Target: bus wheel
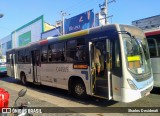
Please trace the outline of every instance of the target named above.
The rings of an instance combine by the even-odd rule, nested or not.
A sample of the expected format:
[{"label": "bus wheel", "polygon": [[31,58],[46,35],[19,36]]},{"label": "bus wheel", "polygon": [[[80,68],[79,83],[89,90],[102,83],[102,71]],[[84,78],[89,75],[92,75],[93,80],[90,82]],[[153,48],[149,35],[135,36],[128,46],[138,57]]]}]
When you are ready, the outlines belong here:
[{"label": "bus wheel", "polygon": [[74,85],[73,86],[73,93],[75,97],[84,99],[85,97],[86,99],[87,94],[86,93],[86,89],[84,83],[81,81],[76,81]]},{"label": "bus wheel", "polygon": [[21,76],[21,80],[22,84],[26,86],[27,84],[26,77],[24,73],[22,73]]}]

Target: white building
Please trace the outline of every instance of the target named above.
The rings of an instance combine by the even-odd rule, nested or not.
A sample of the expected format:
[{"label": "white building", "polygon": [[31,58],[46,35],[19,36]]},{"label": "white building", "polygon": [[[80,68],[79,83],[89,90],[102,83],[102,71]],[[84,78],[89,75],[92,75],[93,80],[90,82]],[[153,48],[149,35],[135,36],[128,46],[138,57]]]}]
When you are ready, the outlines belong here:
[{"label": "white building", "polygon": [[142,29],[142,30],[146,30],[155,28],[159,28],[160,26],[160,15],[155,15],[157,16],[154,16],[146,18],[133,21],[132,20],[132,25],[136,26]]},{"label": "white building", "polygon": [[31,42],[33,42],[37,41],[41,39],[41,33],[44,32],[44,28],[43,15],[30,22],[17,29],[11,33],[12,39],[12,48],[14,48],[26,45]]},{"label": "white building", "polygon": [[3,56],[7,55],[6,54],[6,52],[7,50],[12,48],[12,43],[11,34],[1,39],[0,40],[0,44],[1,48],[0,49]]},{"label": "white building", "polygon": [[41,35],[44,31],[45,30],[44,28],[44,24],[43,15],[39,17],[32,21],[31,21],[28,23],[22,26],[14,31],[9,35],[1,39],[0,38],[0,43],[2,54],[3,55],[5,56],[6,55],[6,51],[9,49],[18,47],[26,45],[31,42],[39,41],[41,39]]}]

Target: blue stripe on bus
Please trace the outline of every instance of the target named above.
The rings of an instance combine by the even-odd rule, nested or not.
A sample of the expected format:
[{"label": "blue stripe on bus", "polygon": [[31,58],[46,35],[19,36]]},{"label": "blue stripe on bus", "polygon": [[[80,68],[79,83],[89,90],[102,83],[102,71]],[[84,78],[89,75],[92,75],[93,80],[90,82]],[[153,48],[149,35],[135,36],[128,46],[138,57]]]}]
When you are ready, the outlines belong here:
[{"label": "blue stripe on bus", "polygon": [[88,79],[88,72],[86,71],[81,71],[81,74],[84,74],[86,78],[87,81]]}]

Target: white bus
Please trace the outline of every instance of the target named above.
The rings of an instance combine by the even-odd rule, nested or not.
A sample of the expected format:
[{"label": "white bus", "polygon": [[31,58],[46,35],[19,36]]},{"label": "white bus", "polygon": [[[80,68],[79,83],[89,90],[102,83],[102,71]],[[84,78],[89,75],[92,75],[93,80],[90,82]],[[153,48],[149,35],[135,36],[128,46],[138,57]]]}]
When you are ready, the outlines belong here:
[{"label": "white bus", "polygon": [[146,31],[145,30],[145,35],[146,35],[149,47],[150,54],[151,60],[151,64],[153,72],[154,82],[154,86],[156,87],[160,87],[160,29],[154,29]]},{"label": "white bus", "polygon": [[[149,94],[153,87],[153,73],[152,75],[150,60],[148,48],[144,33],[139,29],[135,27],[124,25],[115,24],[111,24],[80,31],[65,35],[39,41],[20,48],[10,49],[12,50],[7,51],[7,74],[10,76],[21,80],[24,85],[28,82],[55,87],[67,90],[74,95],[78,97],[82,98],[88,95],[125,102],[131,102],[141,98]],[[94,62],[95,58],[99,59],[99,64]],[[99,56],[97,57],[96,49],[99,49]],[[98,74],[96,68],[99,67],[100,71]],[[81,53],[81,55],[77,56],[77,52]]]}]

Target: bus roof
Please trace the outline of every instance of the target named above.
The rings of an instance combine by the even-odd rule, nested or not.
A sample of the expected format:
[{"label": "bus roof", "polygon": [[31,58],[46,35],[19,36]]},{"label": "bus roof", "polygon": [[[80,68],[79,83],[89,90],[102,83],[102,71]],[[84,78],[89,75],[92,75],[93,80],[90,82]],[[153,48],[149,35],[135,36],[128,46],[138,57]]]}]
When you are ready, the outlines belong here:
[{"label": "bus roof", "polygon": [[[42,40],[30,43],[28,45],[20,47],[14,48],[7,51],[9,52],[13,52],[11,51],[22,49],[30,46],[33,50],[35,46],[36,47],[38,47],[36,46],[41,45],[45,44],[44,45],[48,43],[53,42],[64,40],[65,40],[75,37],[79,37],[90,34],[95,34],[100,32],[103,31],[110,30],[108,31],[113,30],[111,31],[117,30],[118,25],[119,26],[130,27],[129,25],[113,24],[109,24],[105,25],[99,26],[92,28],[91,28],[84,30],[79,31],[64,35],[56,37],[48,37],[48,40],[47,38]],[[132,28],[136,28],[137,27],[131,26]]]},{"label": "bus roof", "polygon": [[156,35],[160,34],[160,28],[156,29],[154,29],[146,31],[145,30],[145,35],[148,36]]}]

